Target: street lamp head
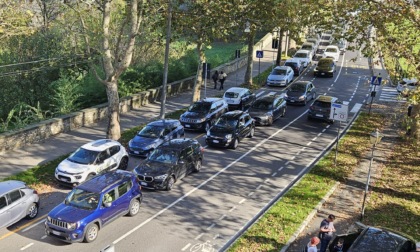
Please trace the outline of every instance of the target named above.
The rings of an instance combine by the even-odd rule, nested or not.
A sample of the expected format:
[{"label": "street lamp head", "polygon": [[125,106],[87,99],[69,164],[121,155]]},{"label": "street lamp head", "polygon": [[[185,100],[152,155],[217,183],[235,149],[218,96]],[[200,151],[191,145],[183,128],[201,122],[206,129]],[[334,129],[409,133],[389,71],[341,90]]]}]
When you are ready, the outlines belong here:
[{"label": "street lamp head", "polygon": [[370,141],[372,145],[374,145],[379,144],[383,136],[381,133],[380,134],[377,128],[376,131],[372,132],[370,135]]},{"label": "street lamp head", "polygon": [[246,33],[250,33],[250,22],[248,21],[246,21],[244,32]]}]

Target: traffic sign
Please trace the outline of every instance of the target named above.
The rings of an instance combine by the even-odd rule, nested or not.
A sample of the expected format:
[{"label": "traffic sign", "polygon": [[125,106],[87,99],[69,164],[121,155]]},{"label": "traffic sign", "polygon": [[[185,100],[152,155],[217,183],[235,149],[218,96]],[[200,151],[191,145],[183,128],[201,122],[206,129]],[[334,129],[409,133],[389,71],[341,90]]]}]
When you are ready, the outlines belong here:
[{"label": "traffic sign", "polygon": [[347,122],[348,118],[348,104],[334,103],[332,103],[331,106],[330,115],[330,119],[340,121]]},{"label": "traffic sign", "polygon": [[256,57],[259,58],[263,58],[263,51],[261,50],[257,50],[256,53]]},{"label": "traffic sign", "polygon": [[382,78],[380,74],[377,76],[372,76],[371,81],[371,83],[369,84],[374,85],[381,85]]}]

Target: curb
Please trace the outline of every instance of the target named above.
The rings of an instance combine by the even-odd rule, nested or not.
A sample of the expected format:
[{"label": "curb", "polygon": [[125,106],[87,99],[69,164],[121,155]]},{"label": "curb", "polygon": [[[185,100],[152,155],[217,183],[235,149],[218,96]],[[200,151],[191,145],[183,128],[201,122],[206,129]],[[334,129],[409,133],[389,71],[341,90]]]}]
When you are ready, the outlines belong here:
[{"label": "curb", "polygon": [[304,229],[312,219],[315,215],[322,207],[322,206],[326,201],[334,192],[337,188],[340,183],[341,182],[336,182],[334,186],[328,191],[317,205],[311,212],[308,216],[302,223],[299,228],[295,232],[279,252],[286,252],[291,244],[294,242],[299,235]]}]

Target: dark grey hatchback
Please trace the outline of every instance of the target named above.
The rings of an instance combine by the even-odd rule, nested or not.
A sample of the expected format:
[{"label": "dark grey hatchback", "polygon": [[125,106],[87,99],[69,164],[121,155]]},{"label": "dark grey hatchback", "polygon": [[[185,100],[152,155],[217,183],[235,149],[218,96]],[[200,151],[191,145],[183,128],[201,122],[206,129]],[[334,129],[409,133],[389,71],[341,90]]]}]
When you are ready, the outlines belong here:
[{"label": "dark grey hatchback", "polygon": [[238,144],[243,138],[248,137],[252,138],[254,136],[255,128],[255,123],[251,116],[246,112],[238,110],[234,110],[226,113],[222,115],[216,123],[210,129],[207,133],[206,138],[206,142],[209,146],[228,147],[233,149],[237,148]]},{"label": "dark grey hatchback", "polygon": [[316,98],[316,91],[315,87],[312,82],[308,81],[298,81],[289,86],[285,95],[286,102],[289,104],[299,104],[306,105],[308,101],[313,100]]},{"label": "dark grey hatchback", "polygon": [[272,125],[274,121],[281,117],[284,117],[286,110],[286,102],[283,95],[266,95],[256,100],[248,111],[252,118],[254,118],[256,125]]}]

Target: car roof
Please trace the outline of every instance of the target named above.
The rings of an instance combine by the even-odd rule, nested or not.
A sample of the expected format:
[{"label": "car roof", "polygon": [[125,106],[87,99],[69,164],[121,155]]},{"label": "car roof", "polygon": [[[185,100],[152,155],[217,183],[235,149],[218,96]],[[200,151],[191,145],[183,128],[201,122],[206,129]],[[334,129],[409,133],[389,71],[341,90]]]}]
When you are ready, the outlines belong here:
[{"label": "car roof", "polygon": [[169,127],[173,126],[174,125],[178,125],[181,123],[177,120],[173,119],[162,119],[164,120],[159,120],[148,123],[147,125],[152,126]]},{"label": "car roof", "polygon": [[337,48],[338,50],[338,46],[334,45],[330,45],[326,46],[326,50],[328,48]]},{"label": "car roof", "polygon": [[6,181],[0,182],[0,195],[4,195],[3,194],[15,189],[22,188],[23,188],[26,186],[24,182],[15,180],[10,180]]},{"label": "car roof", "polygon": [[272,102],[280,96],[276,95],[272,95],[268,94],[266,95],[261,97],[256,100],[257,101],[261,101]]},{"label": "car roof", "polygon": [[320,60],[319,58],[318,64],[322,61],[327,61],[331,63],[335,63],[334,62],[333,58],[321,58]]},{"label": "car roof", "polygon": [[246,112],[239,110],[233,110],[235,111],[230,111],[223,114],[221,117],[230,118],[235,118],[233,119],[237,118],[236,119],[243,115]]},{"label": "car roof", "polygon": [[307,53],[307,54],[311,52],[308,50],[299,50],[294,54],[301,53]]},{"label": "car roof", "polygon": [[309,45],[313,46],[315,44],[311,42],[306,41],[308,42],[304,42],[302,45],[302,46],[305,45]]},{"label": "car roof", "polygon": [[231,92],[240,93],[248,91],[248,89],[246,88],[234,87],[229,88],[226,92]]},{"label": "car roof", "polygon": [[292,84],[293,85],[304,85],[305,86],[313,82],[310,81],[297,81]]},{"label": "car roof", "polygon": [[320,95],[316,100],[316,101],[325,102],[335,102],[338,98],[330,96],[322,95]]},{"label": "car roof", "polygon": [[165,142],[157,148],[173,149],[177,149],[180,150],[194,143],[198,143],[199,142],[194,139],[188,138],[176,138],[178,139],[173,139],[169,141]]},{"label": "car roof", "polygon": [[197,102],[207,102],[212,103],[218,101],[223,100],[223,98],[215,97],[207,97]]},{"label": "car roof", "polygon": [[132,177],[134,175],[132,172],[120,170],[115,170],[115,171],[104,173],[96,176],[88,180],[76,187],[77,188],[85,190],[91,192],[100,193],[107,190],[109,188],[111,188],[122,181]]},{"label": "car roof", "polygon": [[300,60],[295,58],[291,58],[287,59],[285,63],[291,62],[296,63],[300,63]]},{"label": "car roof", "polygon": [[82,148],[89,150],[96,151],[102,151],[108,149],[108,148],[116,145],[120,145],[121,144],[117,141],[109,139],[100,139],[88,143],[82,146]]},{"label": "car roof", "polygon": [[273,69],[279,70],[284,69],[282,70],[287,70],[291,67],[287,66],[277,66]]},{"label": "car roof", "polygon": [[388,230],[381,228],[372,227],[368,227],[360,234],[351,246],[351,251],[389,251],[393,250],[398,252],[400,248],[407,240],[411,240],[412,239],[405,237],[400,234],[393,232],[395,231]]}]

